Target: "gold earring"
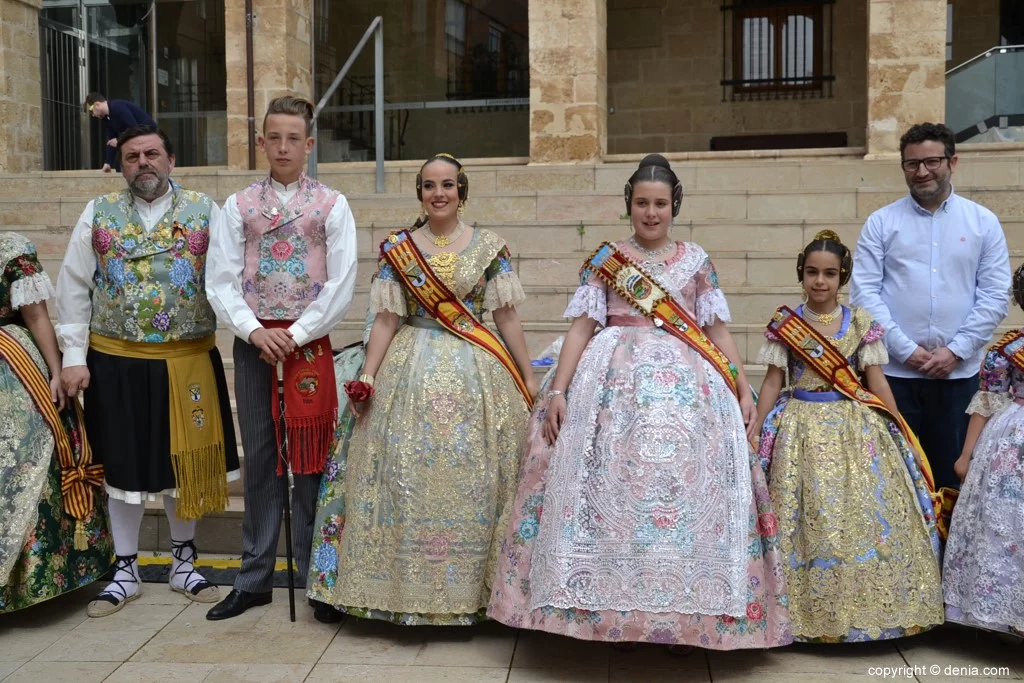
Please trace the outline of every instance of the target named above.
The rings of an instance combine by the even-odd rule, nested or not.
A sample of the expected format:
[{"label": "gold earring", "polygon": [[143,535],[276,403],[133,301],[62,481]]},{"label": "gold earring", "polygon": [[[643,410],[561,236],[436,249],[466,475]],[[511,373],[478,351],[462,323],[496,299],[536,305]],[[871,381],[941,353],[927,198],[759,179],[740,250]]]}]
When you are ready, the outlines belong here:
[{"label": "gold earring", "polygon": [[807,302],[809,297],[808,296],[806,292],[807,291],[802,291],[802,302],[805,303]]},{"label": "gold earring", "polygon": [[457,214],[462,217],[465,211],[468,200],[460,200],[457,210]]}]

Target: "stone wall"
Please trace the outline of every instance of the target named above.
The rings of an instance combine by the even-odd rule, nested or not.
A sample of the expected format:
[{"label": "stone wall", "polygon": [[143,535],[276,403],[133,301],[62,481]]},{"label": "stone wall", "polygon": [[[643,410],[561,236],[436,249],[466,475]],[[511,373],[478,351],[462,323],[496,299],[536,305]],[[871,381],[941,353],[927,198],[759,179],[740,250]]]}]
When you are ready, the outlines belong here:
[{"label": "stone wall", "polygon": [[839,0],[834,6],[833,68],[836,77],[832,97],[821,99],[760,101],[753,102],[723,101],[722,77],[723,67],[723,0],[608,0],[608,104],[615,110],[608,118],[608,153],[637,153],[663,151],[708,151],[711,137],[722,135],[846,131],[849,146],[862,146],[865,141],[866,115],[866,52],[867,16],[865,0]]},{"label": "stone wall", "polygon": [[38,12],[43,0],[0,0],[0,123],[0,170],[17,173],[42,169],[42,123],[38,20]]}]

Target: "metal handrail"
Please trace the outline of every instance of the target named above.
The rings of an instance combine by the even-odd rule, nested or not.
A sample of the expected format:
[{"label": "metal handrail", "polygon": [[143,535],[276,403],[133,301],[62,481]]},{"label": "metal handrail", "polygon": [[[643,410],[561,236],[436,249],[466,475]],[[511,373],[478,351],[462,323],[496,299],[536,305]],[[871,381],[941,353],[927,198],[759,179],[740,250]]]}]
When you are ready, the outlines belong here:
[{"label": "metal handrail", "polygon": [[948,76],[963,69],[977,61],[990,56],[996,53],[1003,54],[1012,51],[1024,50],[1024,45],[1007,45],[1003,46],[995,46],[976,56],[946,71],[944,75]]},{"label": "metal handrail", "polygon": [[[374,65],[375,92],[374,97],[374,122],[376,181],[376,193],[383,193],[385,189],[384,178],[384,162],[382,149],[384,137],[384,112],[383,35],[383,17],[377,16],[372,21],[325,93],[314,108],[312,127],[312,135],[316,140],[318,131],[318,119],[319,115],[342,82],[372,34],[375,40]],[[307,167],[307,175],[313,178],[317,178],[317,155],[315,151],[308,156]]]}]

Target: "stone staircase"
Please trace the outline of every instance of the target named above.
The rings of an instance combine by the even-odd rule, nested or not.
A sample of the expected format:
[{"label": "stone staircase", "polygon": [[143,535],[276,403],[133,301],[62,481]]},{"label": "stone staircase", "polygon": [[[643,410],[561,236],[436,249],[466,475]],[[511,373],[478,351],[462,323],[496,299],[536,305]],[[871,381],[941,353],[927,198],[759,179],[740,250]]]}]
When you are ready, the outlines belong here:
[{"label": "stone staircase", "polygon": [[[895,160],[865,160],[860,156],[833,156],[782,152],[697,155],[672,163],[686,189],[681,213],[673,228],[674,238],[699,242],[713,258],[733,315],[732,329],[752,383],[759,386],[764,369],[754,365],[765,324],[777,306],[799,302],[800,290],[795,280],[795,255],[820,229],[833,229],[852,247],[868,214],[905,194],[902,174]],[[579,264],[603,241],[623,238],[631,232],[622,197],[622,186],[635,167],[636,159],[572,167],[526,166],[525,160],[505,159],[466,164],[471,186],[467,220],[498,232],[507,240],[529,300],[520,309],[531,353],[535,356],[568,328],[560,316],[577,284]],[[320,165],[320,180],[347,194],[358,226],[359,278],[355,299],[344,320],[331,335],[336,348],[360,338],[377,247],[391,230],[409,226],[419,210],[414,194],[417,162],[388,162],[383,195],[374,194],[373,164]],[[90,172],[0,176],[0,224],[34,240],[46,271],[55,277],[72,227],[89,198],[123,186],[122,179]],[[1018,190],[1024,177],[1024,153],[989,153],[964,151],[954,178],[958,192],[992,209],[1001,218],[1015,268],[1024,258],[1024,195]],[[183,186],[207,192],[220,201],[255,178],[259,173],[209,169],[178,169],[174,177]],[[203,548],[209,552],[239,552],[239,499],[230,512],[203,521]],[[159,530],[162,514],[147,520],[145,547],[159,548],[167,545]],[[232,387],[231,334],[220,329],[218,337]],[[1014,308],[999,332],[1024,322],[1021,312]]]}]

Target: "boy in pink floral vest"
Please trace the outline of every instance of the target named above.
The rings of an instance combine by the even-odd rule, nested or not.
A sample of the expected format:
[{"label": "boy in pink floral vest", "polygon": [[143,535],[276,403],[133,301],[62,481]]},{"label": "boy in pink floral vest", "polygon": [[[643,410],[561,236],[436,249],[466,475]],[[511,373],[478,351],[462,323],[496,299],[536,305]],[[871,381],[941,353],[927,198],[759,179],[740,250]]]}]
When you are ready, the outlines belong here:
[{"label": "boy in pink floral vest", "polygon": [[[314,106],[304,99],[285,95],[270,102],[258,142],[271,166],[270,176],[227,198],[220,223],[212,227],[207,284],[208,298],[220,322],[234,333],[235,390],[245,461],[242,566],[230,594],[207,613],[208,620],[233,618],[253,606],[271,603],[273,574],[284,500],[280,476],[286,476],[280,454],[286,457],[293,475],[294,491],[291,497],[294,547],[299,578],[307,574],[317,493],[337,415],[337,400],[329,332],[342,318],[354,295],[357,262],[355,225],[346,197],[306,176],[303,170],[314,143],[311,133]],[[277,383],[279,363],[283,366],[284,402],[283,429]]]}]

